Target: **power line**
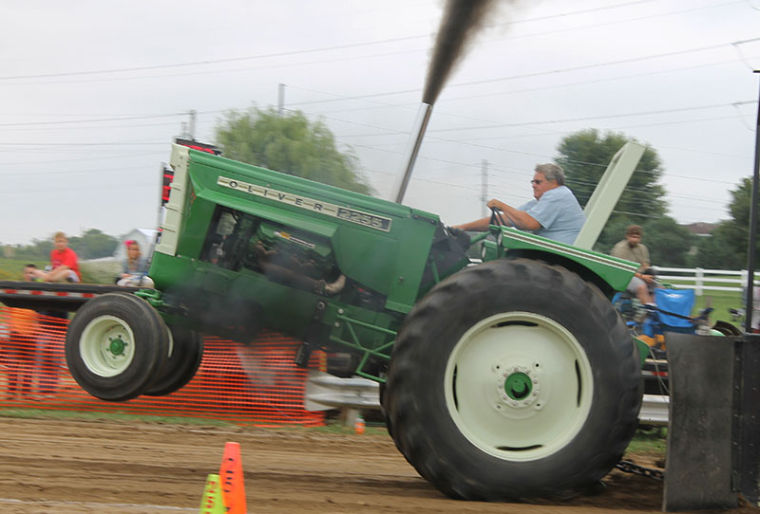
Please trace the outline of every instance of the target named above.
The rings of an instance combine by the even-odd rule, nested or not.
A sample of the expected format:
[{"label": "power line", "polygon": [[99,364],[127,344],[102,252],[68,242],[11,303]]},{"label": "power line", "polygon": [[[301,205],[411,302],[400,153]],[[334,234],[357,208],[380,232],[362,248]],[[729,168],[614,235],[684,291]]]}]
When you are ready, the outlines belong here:
[{"label": "power line", "polygon": [[[23,75],[0,76],[0,81],[6,81],[28,79],[51,78],[71,76],[87,76],[101,74],[124,73],[138,71],[144,71],[219,64],[263,59],[278,58],[296,55],[325,52],[339,50],[380,45],[413,40],[429,40],[430,34],[389,38],[380,40],[352,43],[314,48],[235,57],[231,57],[174,63],[116,68],[109,68],[94,70],[85,70],[66,72],[31,74]],[[532,19],[514,20],[507,24],[523,23],[592,12],[617,8],[642,3],[647,3],[653,0],[635,0],[614,5],[568,12]]]},{"label": "power line", "polygon": [[[7,177],[11,177],[20,175],[27,176],[36,176],[45,175],[49,176],[79,174],[95,174],[108,175],[104,172],[123,171],[130,171],[134,172],[139,171],[145,171],[145,170],[135,166],[130,167],[101,168],[83,169],[70,169],[59,171],[25,172],[0,172],[0,180]],[[148,171],[153,172],[158,178],[157,166],[156,168]]]},{"label": "power line", "polygon": [[[172,117],[183,117],[188,116],[189,111],[184,112],[166,113],[142,115],[132,115],[116,116],[105,118],[89,118],[70,120],[35,121],[21,122],[14,122],[0,123],[0,127],[17,127],[28,126],[51,125],[61,125],[85,123],[118,122]],[[206,111],[200,111],[195,114],[216,114],[226,112],[223,110],[210,110]]]},{"label": "power line", "polygon": [[162,142],[133,142],[121,141],[119,142],[103,142],[81,143],[62,142],[50,143],[16,143],[0,142],[0,146],[13,147],[19,146],[24,147],[81,147],[104,146],[151,146],[162,145],[164,146],[168,143]]},{"label": "power line", "polygon": [[13,130],[14,133],[25,132],[34,132],[36,133],[63,130],[67,131],[100,129],[129,130],[137,128],[167,126],[177,126],[177,121],[168,121],[166,122],[144,123],[132,124],[120,126],[111,126],[99,127],[92,125],[66,126],[50,126],[52,127],[39,126],[15,127],[11,129],[10,127],[0,127],[0,130]]},{"label": "power line", "polygon": [[[644,61],[648,60],[700,52],[733,46],[737,41],[723,43],[649,55],[569,67],[518,74],[488,79],[452,83],[447,85],[447,89],[498,82],[537,77],[554,74],[588,70],[603,67]],[[306,105],[333,102],[343,100],[353,100],[420,92],[422,88],[415,88],[385,92],[350,96],[339,99],[331,99],[308,101],[291,103],[291,105]],[[746,40],[742,42],[748,42],[754,40]]]},{"label": "power line", "polygon": [[145,158],[151,156],[166,155],[166,152],[153,152],[149,153],[134,153],[114,155],[109,153],[108,155],[96,157],[72,158],[60,159],[27,161],[19,162],[0,162],[0,165],[7,166],[34,165],[54,163],[65,163],[104,160],[111,161],[115,159],[136,158]]},{"label": "power line", "polygon": [[[734,104],[714,104],[699,106],[688,107],[647,111],[642,111],[627,113],[620,113],[605,115],[558,119],[554,120],[528,121],[478,126],[435,129],[431,129],[430,133],[447,132],[500,128],[509,127],[520,127],[560,123],[595,120],[613,118],[617,118],[658,114],[663,114],[720,108],[735,105]],[[756,103],[756,101],[749,100],[740,103]]]},{"label": "power line", "polygon": [[182,113],[174,113],[147,115],[103,118],[95,118],[71,120],[43,121],[15,122],[0,123],[0,127],[13,127],[28,126],[51,125],[76,124],[79,123],[92,123],[116,121],[121,122],[126,121],[152,119],[169,117],[186,116],[187,112]]}]

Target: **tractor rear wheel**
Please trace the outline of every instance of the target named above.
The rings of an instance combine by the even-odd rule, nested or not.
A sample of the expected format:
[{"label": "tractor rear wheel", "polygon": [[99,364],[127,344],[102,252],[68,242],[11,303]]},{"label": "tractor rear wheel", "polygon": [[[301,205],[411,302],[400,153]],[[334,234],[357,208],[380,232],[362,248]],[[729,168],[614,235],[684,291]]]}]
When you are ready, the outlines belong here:
[{"label": "tractor rear wheel", "polygon": [[166,327],[158,312],[146,301],[132,294],[120,293],[109,293],[92,299],[82,306],[72,320],[66,334],[65,350],[67,365],[73,377],[84,390],[96,397],[110,401],[123,401],[139,396],[164,368],[168,352],[168,335]]},{"label": "tractor rear wheel", "polygon": [[421,475],[448,496],[470,500],[497,500],[565,495],[595,484],[618,462],[636,430],[641,397],[638,353],[622,320],[602,292],[565,268],[525,259],[494,261],[467,269],[440,283],[412,309],[402,326],[393,351],[383,403],[396,445]]}]

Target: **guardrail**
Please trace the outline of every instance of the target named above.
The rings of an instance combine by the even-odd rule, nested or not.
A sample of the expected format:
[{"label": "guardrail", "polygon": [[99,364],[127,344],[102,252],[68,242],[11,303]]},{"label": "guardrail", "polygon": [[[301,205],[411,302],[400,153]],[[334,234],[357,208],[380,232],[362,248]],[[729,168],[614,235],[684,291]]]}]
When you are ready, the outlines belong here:
[{"label": "guardrail", "polygon": [[[344,423],[348,426],[352,426],[360,410],[380,410],[379,391],[379,384],[371,380],[359,377],[345,378],[340,378],[321,372],[310,371],[306,386],[305,401],[305,407],[308,411],[332,409],[341,409],[345,410]],[[644,395],[638,421],[643,424],[660,426],[668,424],[669,402],[669,396],[653,395]]]}]

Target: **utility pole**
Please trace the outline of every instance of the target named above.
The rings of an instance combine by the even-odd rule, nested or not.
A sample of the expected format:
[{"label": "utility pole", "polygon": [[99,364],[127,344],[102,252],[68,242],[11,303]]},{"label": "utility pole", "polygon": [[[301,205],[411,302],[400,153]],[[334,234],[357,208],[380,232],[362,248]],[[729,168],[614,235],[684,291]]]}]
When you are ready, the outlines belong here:
[{"label": "utility pole", "polygon": [[278,115],[282,118],[284,110],[285,92],[285,87],[287,86],[283,83],[278,83]]},{"label": "utility pole", "polygon": [[[758,203],[760,195],[759,191],[760,185],[760,103],[758,109],[756,128],[755,155],[750,207],[750,226],[748,242],[748,263],[747,265],[748,273],[745,315],[745,333],[752,333],[752,326],[754,291],[754,278],[756,254],[756,246],[758,223]],[[760,74],[760,70],[754,70],[754,73]]]},{"label": "utility pole", "polygon": [[189,115],[188,134],[190,140],[194,141],[195,139],[196,116],[196,111],[193,109],[189,111]]},{"label": "utility pole", "polygon": [[488,165],[488,160],[483,159],[481,163],[481,197],[482,213],[482,217],[488,216],[488,210],[486,204],[488,200],[488,183],[487,179]]}]

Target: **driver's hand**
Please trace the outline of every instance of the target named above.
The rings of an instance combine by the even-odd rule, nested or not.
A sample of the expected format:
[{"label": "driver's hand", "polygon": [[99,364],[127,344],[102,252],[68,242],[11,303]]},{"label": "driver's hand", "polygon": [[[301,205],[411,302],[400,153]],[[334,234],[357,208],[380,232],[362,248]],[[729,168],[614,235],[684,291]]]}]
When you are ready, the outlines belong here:
[{"label": "driver's hand", "polygon": [[642,277],[645,282],[650,283],[654,282],[654,276],[646,274],[642,275]]},{"label": "driver's hand", "polygon": [[502,202],[496,199],[492,199],[487,203],[487,207],[491,209],[497,209],[503,211],[504,209],[505,204]]}]

